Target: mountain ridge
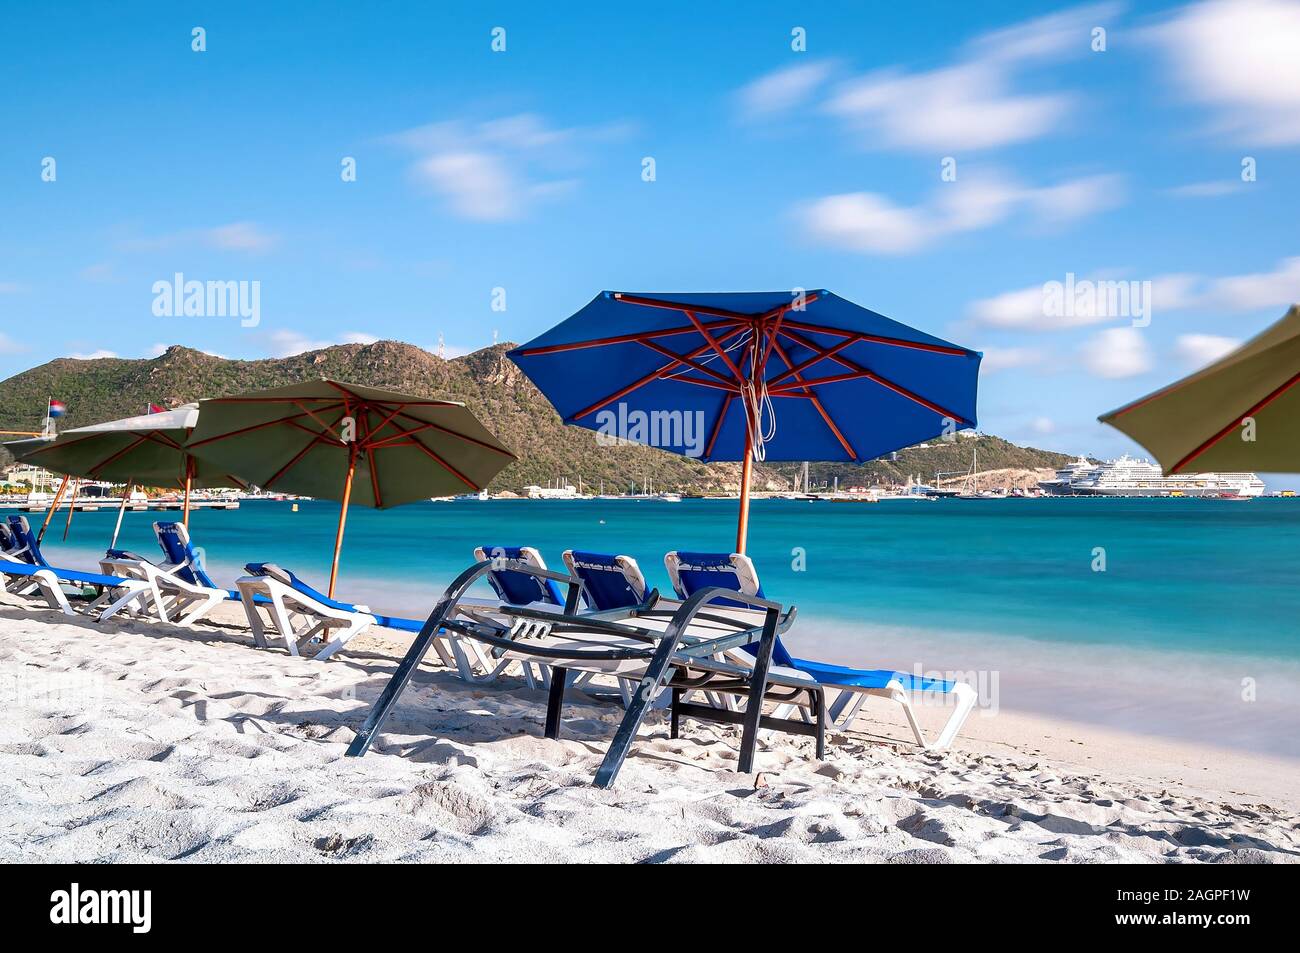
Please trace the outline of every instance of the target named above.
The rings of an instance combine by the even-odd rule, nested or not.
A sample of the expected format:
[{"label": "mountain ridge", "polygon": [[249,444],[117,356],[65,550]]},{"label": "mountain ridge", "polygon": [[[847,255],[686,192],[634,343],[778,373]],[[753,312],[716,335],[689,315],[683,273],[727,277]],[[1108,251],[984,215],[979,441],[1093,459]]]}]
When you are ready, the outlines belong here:
[{"label": "mountain ridge", "polygon": [[[702,492],[736,490],[739,480],[738,463],[708,463],[639,445],[599,446],[594,432],[565,425],[545,398],[505,354],[514,344],[504,342],[447,360],[404,341],[338,344],[282,358],[230,359],[174,344],[155,358],[58,358],[0,381],[0,430],[39,430],[47,397],[54,396],[67,405],[62,430],[145,412],[148,402],[173,407],[185,402],[325,377],[423,396],[463,401],[520,458],[493,481],[491,490],[511,489],[563,479],[592,488],[604,482],[611,491],[652,482],[655,488]],[[884,459],[865,464],[813,464],[815,480],[852,485],[885,480],[899,483],[906,474],[958,469],[965,441],[904,451],[897,460]],[[1067,455],[1017,446],[994,436],[980,439],[981,465],[989,469],[1058,467],[1070,459]],[[756,487],[787,488],[798,470],[798,464],[756,464]]]}]

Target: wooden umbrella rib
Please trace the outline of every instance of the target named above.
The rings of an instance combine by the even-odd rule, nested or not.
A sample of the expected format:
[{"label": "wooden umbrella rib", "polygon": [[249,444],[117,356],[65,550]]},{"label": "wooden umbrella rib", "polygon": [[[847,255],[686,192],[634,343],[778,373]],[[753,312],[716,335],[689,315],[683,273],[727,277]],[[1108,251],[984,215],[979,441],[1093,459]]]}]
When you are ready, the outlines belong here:
[{"label": "wooden umbrella rib", "polygon": [[696,327],[701,336],[722,360],[733,374],[735,381],[738,385],[744,383],[744,378],[740,370],[725,350],[693,312],[685,311],[688,317]]},{"label": "wooden umbrella rib", "polygon": [[270,489],[273,484],[286,472],[297,464],[306,454],[310,450],[324,441],[320,434],[316,434],[295,456],[271,477],[262,484],[263,489]]},{"label": "wooden umbrella rib", "polygon": [[[803,371],[822,360],[832,357],[840,351],[856,343],[851,339],[845,339],[830,348],[819,348],[813,356],[801,362],[794,367],[780,373],[766,382],[769,389],[781,384],[785,379]],[[775,334],[772,339],[774,342]]]},{"label": "wooden umbrella rib", "polygon": [[98,463],[88,468],[88,474],[92,476],[96,475],[102,469],[136,448],[147,439],[143,436],[139,436],[125,446]]},{"label": "wooden umbrella rib", "polygon": [[701,314],[748,323],[756,321],[761,315],[751,313],[749,314],[700,305],[692,305],[681,302],[668,301],[615,292],[614,299],[619,302],[660,309],[673,310],[684,313],[690,311]]},{"label": "wooden umbrella rib", "polygon": [[[823,405],[820,398],[805,384],[804,389],[815,408],[833,434],[852,460],[857,460],[857,454],[853,447],[840,430],[829,413]],[[789,368],[793,368],[793,363],[774,336],[773,347],[777,354]],[[794,371],[795,380],[802,382],[800,372]]]},{"label": "wooden umbrella rib", "polygon": [[1186,466],[1205,453],[1238,427],[1243,419],[1254,415],[1282,396],[1300,381],[1300,374],[1298,372],[1243,413],[1238,415],[1224,427],[1180,460],[1170,469],[1170,473],[1179,473]]},{"label": "wooden umbrella rib", "polygon": [[349,404],[344,401],[334,405],[318,408],[322,413],[341,408],[343,412],[333,425],[328,424],[308,408],[299,404],[300,409],[305,413],[325,431],[341,443],[343,442],[341,435],[335,432],[334,428],[343,418],[348,416]]},{"label": "wooden umbrella rib", "polygon": [[[684,366],[680,358],[694,358],[711,349],[710,345],[705,343],[684,355],[680,355],[636,381],[605,397],[583,410],[565,418],[566,422],[572,422],[597,411],[655,380],[663,378],[665,372],[675,367]],[[747,327],[735,327],[716,340],[720,344],[749,328]]]},{"label": "wooden umbrella rib", "polygon": [[420,425],[419,430],[433,429],[445,434],[478,446],[482,448],[510,458],[514,461],[518,459],[514,453],[506,448],[488,443],[479,439],[448,428],[442,425],[415,417],[400,411],[399,416]]},{"label": "wooden umbrella rib", "polygon": [[714,446],[720,433],[721,428],[735,396],[730,394],[725,397],[706,446],[704,456],[706,459],[711,457]]},{"label": "wooden umbrella rib", "polygon": [[[938,414],[962,424],[970,424],[971,421],[871,371],[837,353],[829,358],[856,373]],[[815,342],[811,342],[799,335],[787,330],[782,333],[788,339],[813,350],[817,350]]]},{"label": "wooden umbrella rib", "polygon": [[972,353],[966,349],[954,346],[933,344],[845,330],[823,325],[810,324],[794,320],[788,320],[784,323],[790,328],[815,333],[822,333],[851,338],[854,343],[862,342],[879,344],[907,349],[911,349],[957,356],[968,356]]},{"label": "wooden umbrella rib", "polygon": [[[519,356],[538,356],[624,343],[634,343],[646,340],[692,333],[697,333],[693,324],[655,331],[631,333],[582,341],[520,349]],[[734,327],[736,322],[732,321],[721,321],[712,323],[713,328]]]},{"label": "wooden umbrella rib", "polygon": [[445,469],[457,477],[471,489],[476,491],[483,488],[476,484],[457,469],[448,463],[438,454],[422,442],[413,437],[412,440],[413,444],[423,452],[437,462]]},{"label": "wooden umbrella rib", "polygon": [[[650,341],[640,341],[642,345],[662,355],[676,360],[725,384],[734,386],[734,382],[716,371],[692,359],[683,357],[667,348]],[[683,381],[686,378],[674,378]]]},{"label": "wooden umbrella rib", "polygon": [[188,444],[188,449],[192,450],[197,447],[247,433],[286,423],[303,417],[305,413],[299,412],[289,416],[259,423],[214,435],[192,443]]},{"label": "wooden umbrella rib", "polygon": [[371,478],[372,490],[376,508],[382,508],[382,498],[378,478],[378,470],[375,458],[374,447],[368,444],[371,435],[369,414],[365,412],[362,416],[366,423],[366,432],[367,444],[365,448]]}]

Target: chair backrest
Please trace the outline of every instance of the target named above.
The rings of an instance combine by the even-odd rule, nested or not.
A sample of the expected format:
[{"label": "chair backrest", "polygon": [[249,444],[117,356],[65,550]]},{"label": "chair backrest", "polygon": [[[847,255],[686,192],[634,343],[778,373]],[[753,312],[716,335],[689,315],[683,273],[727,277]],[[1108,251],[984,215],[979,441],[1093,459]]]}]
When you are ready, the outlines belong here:
[{"label": "chair backrest", "polygon": [[189,583],[210,588],[219,588],[207,574],[203,566],[201,556],[193,546],[186,527],[181,522],[159,521],[153,524],[155,533],[166,558],[162,568]]},{"label": "chair backrest", "polygon": [[645,580],[635,560],[627,556],[568,550],[562,554],[567,570],[584,582],[584,600],[591,609],[601,611],[638,606],[644,601],[647,589]]},{"label": "chair backrest", "polygon": [[284,569],[273,563],[249,563],[244,567],[250,575],[267,577],[278,581],[328,607],[346,611],[357,611],[356,605],[333,599],[305,583],[291,571]]},{"label": "chair backrest", "polygon": [[[516,570],[493,568],[487,575],[488,582],[501,600],[512,605],[526,605],[535,601],[563,606],[565,601],[553,580],[539,578]],[[485,546],[474,549],[475,560],[517,560],[540,569],[548,568],[537,549],[530,547]]]},{"label": "chair backrest", "polygon": [[29,564],[46,567],[50,565],[41,553],[39,544],[26,518],[20,515],[13,514],[8,517],[8,526],[14,541],[14,548],[11,553]]},{"label": "chair backrest", "polygon": [[12,532],[6,523],[0,523],[0,552],[7,554],[14,554],[18,547],[14,539]]},{"label": "chair backrest", "polygon": [[[754,564],[746,555],[737,553],[710,553],[675,551],[665,554],[665,567],[678,597],[685,599],[697,591],[712,587],[717,587],[765,598]],[[772,660],[775,665],[789,666],[793,664],[791,657],[778,636],[773,652]],[[720,599],[711,604],[751,608],[747,603],[732,600]],[[756,643],[742,647],[751,654],[756,654]]]}]

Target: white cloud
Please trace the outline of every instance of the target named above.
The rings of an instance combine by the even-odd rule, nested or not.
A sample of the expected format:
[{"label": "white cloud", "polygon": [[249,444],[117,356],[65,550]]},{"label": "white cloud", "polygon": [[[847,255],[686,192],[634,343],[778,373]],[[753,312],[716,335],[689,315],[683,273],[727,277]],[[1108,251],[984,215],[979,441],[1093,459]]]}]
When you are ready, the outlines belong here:
[{"label": "white cloud", "polygon": [[1088,54],[1091,29],[1115,14],[1117,5],[1102,4],[1071,9],[989,33],[972,40],[955,63],[926,72],[909,73],[896,69],[873,72],[843,84],[825,106],[866,144],[924,151],[954,152],[991,148],[1038,138],[1061,124],[1074,101],[1071,96],[1055,92],[1027,93],[1012,89],[1017,74],[1027,67],[1044,62],[1054,64],[1069,57]]},{"label": "white cloud", "polygon": [[115,276],[114,267],[109,263],[103,262],[90,265],[82,269],[79,276],[84,280],[95,282],[105,282],[112,281]]},{"label": "white cloud", "polygon": [[156,343],[150,347],[146,353],[146,358],[155,358],[159,357],[165,353],[169,346],[169,345],[161,343]]},{"label": "white cloud", "polygon": [[286,357],[348,343],[373,344],[379,339],[367,333],[353,331],[345,332],[337,339],[313,339],[300,332],[289,330],[281,330],[270,333],[271,354],[276,357]]},{"label": "white cloud", "polygon": [[1240,191],[1245,185],[1241,180],[1211,180],[1202,182],[1189,183],[1164,190],[1169,194],[1177,197],[1188,198],[1206,198],[1219,197]]},{"label": "white cloud", "polygon": [[1172,67],[1172,80],[1186,98],[1212,107],[1215,116],[1210,130],[1237,140],[1266,145],[1300,144],[1300,56],[1300,5],[1290,0],[1212,0],[1180,8],[1166,21],[1146,34],[1161,48]]},{"label": "white cloud", "polygon": [[200,245],[223,251],[234,251],[256,254],[268,251],[278,243],[278,238],[253,222],[243,221],[205,228],[193,228],[150,237],[124,239],[116,243],[118,248],[125,251],[153,251],[193,245]]},{"label": "white cloud", "polygon": [[742,117],[752,119],[783,113],[805,104],[828,77],[832,68],[830,62],[818,61],[780,69],[761,77],[742,88],[736,95]]},{"label": "white cloud", "polygon": [[[1069,275],[1056,276],[1043,284],[1009,291],[970,303],[966,313],[978,326],[1033,331],[1056,331],[1121,319],[1128,321],[1137,315],[1136,305],[1141,305],[1145,317],[1186,308],[1195,300],[1191,288],[1199,279],[1189,275],[1169,274],[1150,279],[1149,295],[1141,279],[1108,278],[1097,275],[1075,276],[1074,287],[1079,290],[1086,283],[1097,289],[1107,287],[1101,283],[1122,282],[1131,284],[1126,291],[1128,306],[1127,314],[1110,308],[1110,293],[1099,289],[1093,295],[1082,295],[1076,289],[1073,306],[1068,308],[1049,308],[1049,283],[1058,283],[1061,296],[1065,297]],[[1122,305],[1126,295],[1120,295],[1115,300]]]},{"label": "white cloud", "polygon": [[120,356],[114,351],[103,349],[98,349],[90,352],[78,353],[73,353],[67,356],[75,360],[94,360],[106,358],[116,358]]},{"label": "white cloud", "polygon": [[[1300,301],[1300,256],[1282,260],[1272,271],[1231,276],[1215,277],[1194,274],[1172,273],[1152,277],[1147,310],[1148,316],[1193,309],[1236,312],[1264,310],[1283,310]],[[1092,305],[1077,307],[1067,314],[1048,315],[1044,285],[1034,285],[971,302],[966,315],[978,325],[1003,329],[1053,331],[1129,318],[1095,306],[1103,299],[1099,294]],[[1143,280],[1139,278],[1109,278],[1095,274],[1076,277],[1076,283],[1116,280]],[[1064,283],[1066,275],[1059,275],[1047,280]]]},{"label": "white cloud", "polygon": [[1152,363],[1145,339],[1137,329],[1126,327],[1107,329],[1099,332],[1086,341],[1080,348],[1080,356],[1084,367],[1091,373],[1099,377],[1115,379],[1134,376],[1150,370]]},{"label": "white cloud", "polygon": [[260,252],[268,250],[276,244],[276,238],[265,232],[253,222],[236,222],[207,230],[203,235],[206,242],[217,249],[253,252]]},{"label": "white cloud", "polygon": [[417,177],[434,187],[450,204],[455,212],[463,218],[486,221],[500,221],[516,217],[523,209],[521,190],[501,157],[489,153],[475,152],[449,152],[431,156],[418,162],[415,168]]},{"label": "white cloud", "polygon": [[809,237],[821,244],[869,254],[901,254],[917,251],[953,234],[991,227],[1020,212],[1039,225],[1056,225],[1105,210],[1123,201],[1123,190],[1118,176],[1097,175],[1044,187],[1023,186],[991,176],[967,178],[941,186],[926,205],[898,206],[879,194],[860,192],[827,196],[804,204],[795,211]]},{"label": "white cloud", "polygon": [[1054,421],[1050,418],[1044,416],[1040,416],[1033,419],[1029,425],[1029,429],[1036,434],[1043,435],[1054,433],[1057,429]]},{"label": "white cloud", "polygon": [[495,222],[523,218],[538,204],[574,190],[577,180],[565,172],[582,163],[582,152],[592,144],[622,137],[629,127],[620,123],[588,128],[552,128],[534,114],[521,114],[475,123],[448,121],[411,129],[387,139],[417,154],[410,171],[413,180],[445,201],[455,215],[468,220]]},{"label": "white cloud", "polygon": [[1239,347],[1242,342],[1236,339],[1200,333],[1181,335],[1177,338],[1175,345],[1175,354],[1183,361],[1192,366],[1199,367],[1209,364]]},{"label": "white cloud", "polygon": [[1271,308],[1285,308],[1300,301],[1300,256],[1284,259],[1273,271],[1220,278],[1212,281],[1204,296],[1203,305],[1210,307],[1231,310],[1244,311]]},{"label": "white cloud", "polygon": [[1022,347],[1012,347],[1004,348],[982,348],[983,358],[980,365],[981,374],[986,375],[1012,369],[1037,365],[1045,359],[1045,353],[1037,349]]},{"label": "white cloud", "polygon": [[29,349],[20,342],[15,340],[4,333],[0,331],[0,354],[15,354],[24,352]]}]

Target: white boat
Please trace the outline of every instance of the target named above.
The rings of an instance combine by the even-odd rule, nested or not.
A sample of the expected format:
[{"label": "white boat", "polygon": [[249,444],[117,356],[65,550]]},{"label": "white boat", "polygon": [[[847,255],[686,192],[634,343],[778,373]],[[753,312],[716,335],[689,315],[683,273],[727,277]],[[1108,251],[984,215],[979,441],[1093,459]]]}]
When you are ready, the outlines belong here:
[{"label": "white boat", "polygon": [[1263,495],[1266,486],[1256,473],[1248,472],[1207,472],[1165,476],[1159,466],[1147,460],[1124,456],[1085,469],[1076,465],[1058,472],[1059,481],[1047,481],[1039,485],[1052,495],[1151,497],[1181,497],[1247,499]]}]

